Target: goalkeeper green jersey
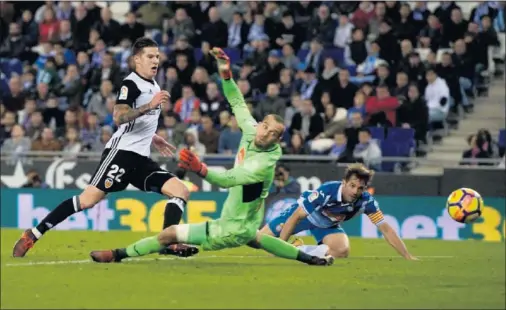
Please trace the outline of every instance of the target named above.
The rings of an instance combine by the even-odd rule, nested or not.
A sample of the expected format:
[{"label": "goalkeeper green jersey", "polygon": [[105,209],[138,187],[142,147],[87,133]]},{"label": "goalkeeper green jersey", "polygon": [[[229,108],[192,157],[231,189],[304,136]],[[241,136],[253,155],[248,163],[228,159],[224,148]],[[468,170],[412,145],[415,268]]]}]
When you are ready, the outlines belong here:
[{"label": "goalkeeper green jersey", "polygon": [[267,149],[261,149],[256,147],[254,141],[257,123],[251,115],[247,107],[243,97],[239,89],[234,81],[230,80],[223,80],[223,87],[225,95],[232,108],[238,124],[242,131],[242,136],[233,168],[225,172],[209,171],[206,177],[207,181],[218,186],[229,188],[229,194],[224,204],[221,215],[220,220],[225,221],[230,220],[234,222],[251,222],[260,225],[262,221],[264,212],[263,205],[273,181],[276,163],[280,158],[282,154],[281,148],[278,143]]}]

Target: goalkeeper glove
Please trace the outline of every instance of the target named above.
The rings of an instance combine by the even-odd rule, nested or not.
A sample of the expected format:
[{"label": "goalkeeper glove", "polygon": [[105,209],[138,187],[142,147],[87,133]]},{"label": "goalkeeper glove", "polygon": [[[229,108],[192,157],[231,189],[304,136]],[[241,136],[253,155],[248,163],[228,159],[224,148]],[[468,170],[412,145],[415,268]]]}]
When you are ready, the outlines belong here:
[{"label": "goalkeeper glove", "polygon": [[211,55],[216,59],[218,66],[218,70],[222,79],[227,80],[231,79],[232,78],[232,74],[230,66],[230,60],[228,56],[226,54],[221,48],[216,48],[215,46],[210,52]]},{"label": "goalkeeper glove", "polygon": [[179,156],[179,160],[178,167],[196,173],[203,178],[207,176],[207,168],[206,164],[202,163],[196,155],[188,149],[185,148],[180,151]]}]

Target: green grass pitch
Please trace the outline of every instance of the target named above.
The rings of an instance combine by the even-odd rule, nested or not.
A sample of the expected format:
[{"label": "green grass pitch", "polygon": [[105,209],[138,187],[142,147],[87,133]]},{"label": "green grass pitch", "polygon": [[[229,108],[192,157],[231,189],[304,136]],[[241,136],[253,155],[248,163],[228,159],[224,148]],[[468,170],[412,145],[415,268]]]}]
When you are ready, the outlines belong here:
[{"label": "green grass pitch", "polygon": [[93,264],[87,254],[92,250],[125,246],[148,234],[128,232],[51,231],[22,259],[11,258],[12,246],[21,233],[17,230],[1,229],[1,308],[54,308],[102,308],[130,309],[135,308],[251,308],[377,308],[400,308],[505,309],[505,244],[474,241],[451,242],[447,241],[417,240],[406,242],[411,252],[420,257],[421,261],[407,261],[398,257],[392,248],[383,240],[351,239],[351,258],[337,261],[331,267],[316,267],[273,257],[261,251],[244,247],[226,251],[200,253],[196,258],[184,259],[154,255],[141,259],[115,264]]}]

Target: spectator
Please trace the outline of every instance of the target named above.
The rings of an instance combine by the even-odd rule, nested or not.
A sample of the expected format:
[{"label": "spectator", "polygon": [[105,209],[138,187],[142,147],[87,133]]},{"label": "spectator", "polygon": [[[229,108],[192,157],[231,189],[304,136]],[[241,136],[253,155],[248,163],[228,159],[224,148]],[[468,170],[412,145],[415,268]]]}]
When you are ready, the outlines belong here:
[{"label": "spectator", "polygon": [[87,109],[87,113],[95,113],[98,117],[100,122],[104,121],[108,113],[106,102],[108,98],[114,97],[113,91],[113,87],[112,83],[108,80],[103,80],[101,84],[99,92],[94,93],[91,98],[88,104]]},{"label": "spectator", "polygon": [[0,146],[7,139],[11,137],[11,133],[13,126],[17,123],[16,120],[16,115],[15,113],[11,111],[5,110],[2,115],[0,131]]},{"label": "spectator", "polygon": [[106,104],[107,114],[104,119],[101,123],[103,125],[114,127],[115,125],[113,117],[114,106],[116,105],[116,98],[114,97],[109,97],[108,99],[107,97]]},{"label": "spectator", "polygon": [[24,188],[50,188],[48,184],[42,181],[42,179],[36,170],[30,170],[26,175],[27,182],[21,187]]},{"label": "spectator", "polygon": [[440,64],[436,66],[436,71],[438,76],[442,78],[446,83],[448,87],[450,92],[450,96],[455,103],[455,108],[461,101],[466,110],[469,108],[469,101],[465,93],[461,88],[459,82],[459,78],[456,72],[456,69],[452,62],[451,53],[444,53],[442,56],[442,60]]},{"label": "spectator", "polygon": [[257,105],[254,110],[255,118],[260,120],[264,118],[266,115],[271,114],[284,115],[285,113],[286,105],[285,100],[279,97],[279,88],[278,84],[270,83],[267,88],[266,98],[260,101]]},{"label": "spectator", "polygon": [[200,132],[202,129],[201,117],[202,115],[199,109],[196,109],[191,112],[190,119],[188,123],[188,128],[197,130],[197,132]]},{"label": "spectator", "polygon": [[490,154],[486,150],[485,144],[486,142],[482,139],[478,139],[478,136],[475,134],[473,134],[468,137],[467,141],[470,148],[462,153],[462,160],[460,165],[468,165],[473,166],[480,165],[491,165],[488,163],[484,163],[479,161],[479,159],[491,159]]},{"label": "spectator", "polygon": [[169,92],[171,96],[171,101],[174,102],[181,98],[182,94],[182,85],[179,80],[178,77],[177,69],[175,67],[169,66],[166,71],[165,80],[165,81],[162,88],[163,89]]},{"label": "spectator", "polygon": [[365,103],[366,101],[366,96],[362,91],[358,90],[355,94],[353,101],[353,107],[350,107],[347,111],[347,119],[350,120],[353,113],[357,112],[361,114],[364,119],[366,115]]},{"label": "spectator", "polygon": [[283,153],[289,155],[303,155],[308,153],[302,135],[298,132],[294,132],[291,137],[289,145],[283,150]]},{"label": "spectator", "polygon": [[362,162],[371,169],[376,170],[380,170],[380,166],[381,162],[382,152],[378,144],[377,140],[373,139],[370,130],[367,128],[361,128],[358,135],[359,143],[355,147],[353,153],[353,157],[357,160]]},{"label": "spectator", "polygon": [[452,12],[455,8],[460,9],[460,7],[453,1],[442,1],[440,6],[435,9],[434,14],[439,20],[443,25],[447,25],[449,23],[451,19],[450,19]]},{"label": "spectator", "polygon": [[351,41],[352,37],[352,32],[354,27],[352,23],[349,21],[348,16],[347,16],[343,14],[339,18],[339,22],[338,26],[335,30],[334,41],[334,46],[341,48],[345,48]]},{"label": "spectator", "polygon": [[174,21],[171,30],[174,38],[185,37],[187,40],[192,41],[195,33],[195,28],[192,19],[188,17],[187,11],[183,7],[176,10]]},{"label": "spectator", "polygon": [[218,151],[218,145],[220,137],[220,133],[214,128],[214,122],[212,118],[208,115],[203,115],[201,119],[202,123],[202,130],[199,134],[199,139],[201,143],[205,146],[207,154],[216,154]]},{"label": "spectator", "polygon": [[38,42],[38,36],[39,32],[38,25],[36,21],[34,21],[32,12],[28,10],[25,10],[22,15],[22,17],[19,23],[24,40],[24,41],[28,47],[34,47]]},{"label": "spectator", "polygon": [[419,33],[419,31],[416,26],[417,26],[413,19],[411,9],[409,3],[402,3],[399,10],[400,18],[399,22],[395,24],[395,29],[396,37],[400,40],[408,40],[414,46],[416,46],[417,37]]},{"label": "spectator", "polygon": [[[329,138],[333,137],[334,133],[340,130],[344,129],[347,123],[346,113],[347,113],[346,109],[340,108],[336,108],[336,106],[329,102],[329,103],[324,104],[324,131],[317,136],[317,139],[322,138]],[[323,93],[322,98],[322,102],[326,101],[330,98],[328,93]]]},{"label": "spectator", "polygon": [[228,29],[228,47],[243,49],[244,45],[248,42],[248,35],[250,28],[248,24],[244,22],[242,14],[239,12],[233,12],[232,20],[229,24]]},{"label": "spectator", "polygon": [[58,41],[61,42],[62,46],[66,48],[73,48],[74,40],[73,35],[71,29],[71,24],[69,20],[60,20],[59,25],[59,30],[60,28],[59,34]]},{"label": "spectator", "polygon": [[299,132],[303,137],[305,142],[313,139],[320,134],[324,130],[323,125],[323,119],[316,111],[310,100],[303,100],[302,105],[300,112],[295,113],[292,119],[290,128],[289,129],[290,134],[293,134],[295,132]]},{"label": "spectator", "polygon": [[114,92],[118,90],[121,84],[121,74],[120,69],[114,62],[112,54],[108,52],[104,53],[101,65],[93,70],[90,80],[90,87],[95,90],[98,90],[104,80],[109,80],[112,84]]},{"label": "spectator", "polygon": [[209,75],[214,75],[212,74],[217,73],[217,70],[216,61],[213,56],[211,56],[209,52],[211,48],[209,44],[209,42],[205,41],[202,42],[201,50],[203,55],[202,56],[198,63],[198,66],[205,68]]},{"label": "spectator", "polygon": [[358,8],[354,12],[351,20],[352,24],[357,28],[354,29],[361,29],[362,31],[366,31],[368,30],[368,26],[372,18],[373,19],[375,15],[375,6],[372,2],[368,1],[361,1]]},{"label": "spectator", "polygon": [[162,23],[165,17],[172,18],[173,12],[166,6],[160,2],[152,1],[154,2],[148,2],[144,4],[137,10],[137,14],[142,16],[143,23],[147,29],[159,29],[163,27]]},{"label": "spectator", "polygon": [[[58,106],[58,98],[54,94],[50,94],[47,99],[46,107],[43,111],[43,115],[44,123],[53,128],[60,128],[64,126],[64,113]],[[43,85],[42,83],[38,86]]]},{"label": "spectator", "polygon": [[231,115],[229,111],[221,111],[219,115],[219,131],[222,132],[226,129],[227,129],[231,119]]},{"label": "spectator", "polygon": [[295,51],[292,45],[288,44],[284,44],[282,48],[282,63],[284,67],[290,69],[294,70],[298,67],[300,63],[300,59],[295,55]]},{"label": "spectator", "polygon": [[221,2],[217,9],[220,17],[227,25],[231,23],[233,18],[233,16],[236,11],[236,6],[232,1],[226,0],[225,1],[221,1]]},{"label": "spectator", "polygon": [[275,170],[275,174],[273,182],[269,191],[270,194],[281,194],[279,193],[288,194],[297,194],[297,195],[301,194],[301,189],[300,185],[296,179],[290,175],[290,169],[286,166],[279,164]]},{"label": "spectator", "polygon": [[78,132],[77,134],[79,138],[79,132],[82,126],[82,122],[78,115],[79,115],[78,107],[74,109],[70,109],[65,111],[64,118],[64,126],[61,127],[56,129],[55,133],[58,138],[65,138],[68,128],[77,128]]},{"label": "spectator", "polygon": [[427,101],[427,105],[429,110],[429,122],[443,122],[446,118],[448,114],[450,106],[451,106],[449,89],[447,83],[441,78],[437,74],[437,73],[433,67],[427,68],[426,77],[428,85],[425,90],[425,94],[424,96]]},{"label": "spectator", "polygon": [[25,99],[25,95],[22,90],[21,79],[17,76],[12,76],[9,81],[8,87],[9,89],[9,94],[1,98],[3,102],[5,109],[11,111],[15,112],[19,111],[23,109]]},{"label": "spectator", "polygon": [[145,30],[144,24],[140,23],[137,21],[136,16],[134,12],[127,12],[125,15],[125,23],[121,26],[120,31],[122,40],[123,39],[129,39],[132,43],[134,42],[139,38],[144,36]]},{"label": "spectator", "polygon": [[370,48],[370,43],[364,39],[364,31],[360,28],[355,28],[352,33],[352,41],[345,46],[344,59],[345,57],[345,63],[349,65],[358,65],[364,63],[369,54]]},{"label": "spectator", "polygon": [[506,29],[506,12],[505,5],[506,7],[506,2],[502,1],[498,1],[498,10],[497,15],[494,19],[493,21],[494,29],[499,33],[505,33]]},{"label": "spectator", "polygon": [[382,84],[386,85],[389,89],[389,90],[394,88],[395,87],[396,79],[395,75],[392,75],[391,72],[389,65],[387,63],[383,63],[378,66],[376,72],[376,77],[373,83],[377,86],[381,84]]},{"label": "spectator", "polygon": [[[82,82],[76,65],[69,65],[60,87],[61,87],[58,92],[61,96],[64,96],[68,98],[68,102],[70,106],[78,106],[81,104],[83,96]],[[104,80],[103,84],[106,82]],[[112,84],[111,89],[112,91]]]},{"label": "spectator", "polygon": [[426,84],[425,75],[425,65],[421,62],[420,57],[418,53],[414,52],[409,55],[408,62],[405,67],[401,68],[401,71],[406,72],[408,76],[409,81],[417,83],[420,89],[425,89]]},{"label": "spectator", "polygon": [[100,135],[100,130],[99,119],[96,113],[88,113],[86,117],[86,121],[80,133],[80,140],[83,147],[87,149],[91,149],[94,143],[99,139]]},{"label": "spectator", "polygon": [[205,70],[204,68],[198,67],[193,71],[193,73],[191,79],[192,84],[191,84],[196,96],[201,100],[205,99],[206,97],[206,92],[207,86],[210,81],[208,74]]},{"label": "spectator", "polygon": [[395,68],[398,62],[401,58],[400,46],[397,43],[397,39],[392,30],[391,23],[387,21],[383,21],[380,25],[379,30],[379,35],[376,41],[380,48],[379,57],[387,62],[391,67]]},{"label": "spectator", "polygon": [[333,141],[334,143],[331,148],[328,155],[334,158],[336,162],[341,163],[350,163],[354,162],[353,155],[347,147],[347,139],[345,133],[342,131],[338,131],[333,135],[334,140]]},{"label": "spectator", "polygon": [[184,136],[182,144],[179,145],[177,153],[179,154],[179,151],[183,148],[187,148],[189,149],[196,154],[199,158],[204,158],[202,157],[206,154],[206,150],[204,145],[199,142],[198,137],[198,133],[196,129],[189,128],[184,132]]},{"label": "spectator", "polygon": [[426,136],[428,129],[428,109],[427,104],[421,95],[418,86],[414,83],[409,85],[407,96],[407,99],[403,101],[403,102],[397,110],[397,123],[404,128],[413,128],[415,131],[415,141],[422,141],[426,142]]},{"label": "spectator", "polygon": [[195,95],[191,87],[192,86],[187,85],[183,87],[182,94],[182,98],[178,99],[175,104],[174,108],[174,112],[178,113],[180,117],[183,122],[188,123],[190,120],[191,113],[193,110],[200,109],[200,101]]},{"label": "spectator", "polygon": [[317,11],[317,15],[312,21],[309,26],[307,36],[309,38],[313,38],[319,36],[321,39],[321,43],[326,46],[331,46],[333,42],[335,29],[336,26],[333,19],[330,17],[330,13],[329,9],[327,5],[321,4]]},{"label": "spectator", "polygon": [[369,24],[369,28],[368,28],[371,39],[377,39],[380,34],[380,25],[388,19],[386,16],[386,6],[384,2],[378,2],[375,6],[375,10],[373,18],[370,19]]},{"label": "spectator", "polygon": [[99,139],[96,140],[92,145],[90,151],[95,152],[101,152],[104,150],[106,145],[111,138],[113,134],[113,128],[107,125],[103,126],[100,130],[100,134]]},{"label": "spectator", "polygon": [[353,102],[355,94],[359,88],[350,82],[350,75],[348,69],[340,69],[338,76],[338,83],[334,87],[335,91],[332,92],[333,96],[331,96],[331,100],[335,103],[337,107],[341,107],[342,108],[347,109],[353,106]]},{"label": "spectator", "polygon": [[227,110],[227,104],[225,100],[218,90],[218,85],[214,82],[209,82],[207,86],[204,98],[200,105],[200,108],[203,113],[208,115],[214,122],[218,122],[219,113],[224,110]]},{"label": "spectator", "polygon": [[44,129],[40,138],[32,143],[32,151],[61,151],[62,147],[60,143],[54,136],[53,130],[50,128],[44,128]]},{"label": "spectator", "polygon": [[310,99],[312,98],[318,81],[316,78],[315,74],[315,70],[311,67],[307,67],[304,72],[302,85],[301,86],[299,90],[300,90],[301,98],[305,100]]},{"label": "spectator", "polygon": [[74,14],[71,18],[71,27],[75,41],[74,42],[74,47],[77,50],[82,50],[87,47],[91,28],[90,26],[93,23],[92,18],[88,13],[84,5],[81,4],[76,6],[74,10]]},{"label": "spectator", "polygon": [[221,48],[227,47],[228,37],[228,31],[227,24],[220,19],[219,13],[216,7],[211,7],[209,10],[209,22],[205,24],[202,28],[202,32],[201,37],[208,41],[212,47],[223,47]]},{"label": "spectator", "polygon": [[396,80],[396,86],[393,92],[393,96],[397,98],[401,105],[407,100],[408,95],[409,85],[408,86],[409,81],[408,77],[406,73],[401,71],[397,73]]},{"label": "spectator", "polygon": [[22,35],[19,25],[15,23],[11,23],[9,26],[9,34],[7,38],[3,41],[0,47],[0,57],[5,57],[20,58],[28,47],[27,43],[25,39]]},{"label": "spectator", "polygon": [[284,11],[281,22],[277,28],[277,34],[275,40],[275,48],[284,48],[284,46],[288,44],[295,50],[299,50],[305,38],[305,34],[304,31],[299,24],[295,23],[292,13],[289,11]]},{"label": "spectator", "polygon": [[18,124],[13,124],[11,131],[11,137],[5,140],[1,147],[1,151],[7,153],[13,153],[17,155],[21,155],[26,152],[30,151],[31,146],[31,142],[29,138],[25,137],[25,131],[22,126]]},{"label": "spectator", "polygon": [[280,73],[284,66],[280,61],[281,53],[276,50],[271,50],[268,55],[267,64],[257,78],[259,82],[258,88],[263,92],[267,89],[267,85],[273,83],[277,83],[279,79]]},{"label": "spectator", "polygon": [[35,110],[30,116],[28,123],[26,125],[26,136],[32,140],[32,141],[36,140],[40,138],[45,127],[45,125],[43,121],[43,115],[41,110]]},{"label": "spectator", "polygon": [[[368,54],[364,61],[358,65],[357,69],[357,73],[358,73],[364,76],[369,76],[373,74],[379,65],[387,63],[379,56],[381,48],[378,42],[372,42],[368,50]],[[351,58],[353,61],[357,61],[361,60],[357,57],[356,59]]]},{"label": "spectator", "polygon": [[390,95],[390,92],[388,86],[384,84],[379,84],[376,89],[376,96],[372,96],[367,99],[366,104],[366,112],[369,116],[369,125],[373,126],[377,124],[380,124],[388,126],[396,126],[396,110],[399,106],[399,102],[397,98]]},{"label": "spectator", "polygon": [[309,52],[306,57],[304,62],[306,66],[306,68],[310,68],[313,69],[316,74],[319,74],[323,66],[323,56],[322,58],[323,50],[323,42],[319,39],[317,38],[312,40],[310,44],[310,48]]},{"label": "spectator", "polygon": [[433,52],[437,52],[438,49],[442,46],[443,42],[442,28],[437,17],[434,15],[430,15],[428,18],[428,22],[426,26],[420,31],[420,38],[419,40],[423,48],[430,48]]},{"label": "spectator", "polygon": [[472,10],[470,14],[470,21],[475,23],[479,25],[481,27],[483,27],[482,22],[483,17],[486,16],[491,20],[492,20],[496,17],[498,13],[497,9],[491,7],[489,2],[487,1],[481,1],[483,2],[477,4]]},{"label": "spectator", "polygon": [[462,12],[460,8],[454,8],[451,12],[451,16],[449,21],[443,26],[444,31],[443,32],[443,41],[445,42],[445,46],[450,46],[450,43],[462,38],[463,38],[468,28],[468,22],[463,19]]},{"label": "spectator", "polygon": [[246,79],[239,79],[237,82],[238,87],[241,93],[244,98],[249,98],[252,96],[252,92],[250,84],[248,80]]},{"label": "spectator", "polygon": [[190,65],[187,55],[183,54],[184,53],[180,53],[176,55],[176,61],[175,66],[177,71],[178,79],[182,84],[187,85],[191,84],[191,77],[195,68]]},{"label": "spectator", "polygon": [[288,106],[285,110],[284,121],[285,127],[288,128],[292,125],[291,124],[293,117],[300,109],[302,105],[302,101],[300,95],[295,92],[291,94],[290,102]]},{"label": "spectator", "polygon": [[170,112],[164,116],[163,121],[163,126],[167,132],[168,140],[171,144],[176,145],[180,145],[183,141],[184,133],[188,127],[186,124],[182,123],[178,114]]},{"label": "spectator", "polygon": [[47,8],[44,10],[44,14],[43,21],[39,25],[39,42],[45,42],[53,40],[59,37],[59,23],[55,15],[55,11],[51,8]]},{"label": "spectator", "polygon": [[19,124],[24,127],[25,129],[28,124],[32,113],[36,111],[37,108],[35,100],[29,97],[25,99],[24,105],[24,109],[17,112],[18,120],[18,124]]},{"label": "spectator", "polygon": [[415,26],[416,32],[414,33],[418,34],[427,24],[430,14],[431,16],[431,11],[427,8],[427,3],[423,1],[417,1],[415,2],[415,6],[413,9],[412,16]]},{"label": "spectator", "polygon": [[218,153],[223,154],[232,155],[237,153],[240,143],[242,137],[242,133],[238,126],[235,116],[232,116],[228,124],[228,128],[224,129],[221,133],[219,138],[218,149]]},{"label": "spectator", "polygon": [[71,18],[73,11],[72,3],[67,1],[61,1],[55,9],[56,13],[56,19],[61,21],[62,20],[68,20]]},{"label": "spectator", "polygon": [[289,3],[290,10],[295,13],[294,14],[295,23],[300,25],[304,29],[308,29],[313,13],[317,6],[316,2],[306,1],[303,2],[295,2]]},{"label": "spectator", "polygon": [[69,127],[66,129],[65,136],[65,140],[64,144],[63,151],[67,155],[76,155],[80,153],[82,148],[82,144],[79,137],[79,134],[78,130],[74,127]]},{"label": "spectator", "polygon": [[286,68],[285,68],[281,70],[279,80],[279,96],[285,100],[285,102],[289,100],[290,97],[295,90],[295,84],[292,78],[291,70]]}]

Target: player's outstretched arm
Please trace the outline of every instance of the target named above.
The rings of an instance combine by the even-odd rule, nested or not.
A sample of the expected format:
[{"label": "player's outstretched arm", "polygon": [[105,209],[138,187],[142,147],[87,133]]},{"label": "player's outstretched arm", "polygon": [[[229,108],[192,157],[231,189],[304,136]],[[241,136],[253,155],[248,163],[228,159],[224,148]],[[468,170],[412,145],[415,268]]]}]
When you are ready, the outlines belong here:
[{"label": "player's outstretched arm", "polygon": [[295,228],[300,221],[308,216],[308,215],[302,206],[299,206],[296,210],[288,219],[284,225],[280,233],[280,237],[279,238],[285,241],[287,241],[293,233],[295,229]]},{"label": "player's outstretched arm", "polygon": [[224,172],[208,171],[206,164],[202,163],[194,153],[187,149],[182,149],[179,154],[179,167],[196,173],[200,176],[204,178],[209,182],[223,188],[228,188],[243,185],[259,183],[264,181],[275,165],[276,160],[262,153],[257,154],[251,158],[248,159],[248,164],[230,169]]},{"label": "player's outstretched arm", "polygon": [[147,104],[143,105],[138,108],[133,108],[133,104],[138,95],[133,89],[129,90],[125,84],[125,82],[120,91],[117,103],[114,107],[113,113],[113,117],[114,123],[118,126],[124,123],[128,123],[152,110],[156,109],[161,104],[168,101],[170,96],[167,91],[162,91],[155,94],[152,100]]},{"label": "player's outstretched arm", "polygon": [[412,260],[417,260],[417,258],[413,256],[408,252],[407,248],[402,240],[398,235],[394,229],[386,222],[384,222],[380,224],[379,223],[378,228],[383,235],[386,241],[402,256],[407,259]]},{"label": "player's outstretched arm", "polygon": [[210,52],[213,57],[217,60],[218,68],[222,81],[223,88],[225,96],[230,104],[233,112],[237,120],[237,122],[244,134],[254,133],[256,122],[252,116],[240,91],[232,76],[229,57],[225,54],[223,50],[219,48],[213,48]]}]

